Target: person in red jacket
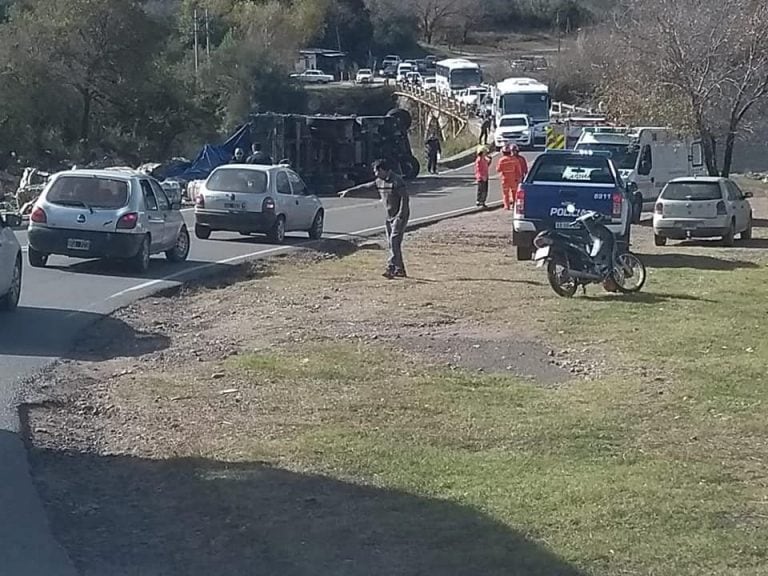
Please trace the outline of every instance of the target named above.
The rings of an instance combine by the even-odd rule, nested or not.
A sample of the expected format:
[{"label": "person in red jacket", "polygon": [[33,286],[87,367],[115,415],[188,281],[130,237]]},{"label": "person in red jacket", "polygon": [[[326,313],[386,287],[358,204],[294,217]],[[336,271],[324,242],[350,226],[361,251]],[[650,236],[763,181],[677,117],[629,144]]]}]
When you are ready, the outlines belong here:
[{"label": "person in red jacket", "polygon": [[526,160],[519,153],[519,148],[515,144],[504,146],[501,157],[497,164],[496,171],[501,175],[502,197],[503,206],[505,210],[510,210],[516,190],[527,174],[528,169]]},{"label": "person in red jacket", "polygon": [[476,160],[474,165],[475,173],[475,178],[477,186],[476,206],[486,208],[486,203],[488,194],[489,176],[491,160],[486,147],[482,145],[478,147]]}]

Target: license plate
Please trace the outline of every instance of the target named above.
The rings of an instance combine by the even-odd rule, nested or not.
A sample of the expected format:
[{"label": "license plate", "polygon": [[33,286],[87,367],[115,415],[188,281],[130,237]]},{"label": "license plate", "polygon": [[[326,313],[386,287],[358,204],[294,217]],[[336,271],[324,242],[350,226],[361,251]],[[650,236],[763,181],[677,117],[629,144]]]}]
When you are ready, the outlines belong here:
[{"label": "license plate", "polygon": [[226,209],[237,210],[245,210],[246,206],[245,207],[245,203],[225,203],[225,205],[224,205]]},{"label": "license plate", "polygon": [[74,250],[81,250],[86,251],[90,250],[91,243],[89,240],[75,239],[67,239],[67,249]]},{"label": "license plate", "polygon": [[549,255],[550,251],[550,247],[546,247],[538,248],[534,255],[534,261],[544,261]]},{"label": "license plate", "polygon": [[562,229],[571,228],[572,224],[572,221],[559,221],[555,222],[555,228],[558,229]]}]

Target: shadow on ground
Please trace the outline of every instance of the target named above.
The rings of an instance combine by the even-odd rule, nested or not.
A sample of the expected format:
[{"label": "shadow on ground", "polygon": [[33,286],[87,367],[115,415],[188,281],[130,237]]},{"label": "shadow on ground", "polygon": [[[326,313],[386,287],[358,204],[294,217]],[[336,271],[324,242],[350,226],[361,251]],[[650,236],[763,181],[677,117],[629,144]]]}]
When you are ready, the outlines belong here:
[{"label": "shadow on ground", "polygon": [[235,464],[198,459],[158,461],[124,456],[103,456],[32,448],[30,456],[35,481],[47,506],[55,534],[84,576],[107,574],[114,576],[207,575],[342,576],[457,575],[575,576],[582,574],[543,547],[473,509],[447,501],[423,498],[402,492],[352,484],[325,477],[292,472],[257,463]]},{"label": "shadow on ground", "polygon": [[619,294],[610,293],[612,294],[590,295],[583,297],[588,300],[599,301],[604,301],[609,298],[611,302],[635,304],[658,304],[670,301],[690,301],[710,303],[715,303],[718,301],[691,295],[681,294],[666,294],[647,292],[642,291],[637,293]]},{"label": "shadow on ground", "polygon": [[744,261],[697,254],[669,253],[664,253],[660,254],[641,254],[640,257],[647,268],[662,268],[675,269],[688,268],[704,270],[709,270],[730,271],[745,268],[759,268],[758,264],[754,262]]},{"label": "shadow on ground", "polygon": [[[90,361],[116,357],[135,357],[165,349],[169,346],[170,340],[167,336],[157,333],[137,331],[132,327],[119,319],[94,313],[47,308],[23,307],[12,314],[4,315],[0,332],[0,353],[4,355],[70,359]],[[85,332],[85,339],[73,347],[73,341],[80,332],[94,324],[94,328]]]}]

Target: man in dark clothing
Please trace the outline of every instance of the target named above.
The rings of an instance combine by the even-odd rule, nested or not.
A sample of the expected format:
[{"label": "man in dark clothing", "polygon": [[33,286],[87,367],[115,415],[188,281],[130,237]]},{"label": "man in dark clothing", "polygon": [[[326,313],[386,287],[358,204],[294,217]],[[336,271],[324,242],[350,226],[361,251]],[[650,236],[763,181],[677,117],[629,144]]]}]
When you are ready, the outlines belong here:
[{"label": "man in dark clothing", "polygon": [[266,153],[261,150],[261,143],[253,143],[251,147],[251,153],[248,157],[246,161],[249,164],[273,165],[272,158]]},{"label": "man in dark clothing", "polygon": [[428,172],[431,174],[437,174],[438,172],[437,168],[438,156],[441,152],[441,146],[440,141],[436,134],[432,133],[425,141],[425,145],[428,162]]},{"label": "man in dark clothing", "polygon": [[480,135],[479,140],[479,144],[483,145],[487,145],[488,138],[491,127],[491,116],[487,113],[481,125]]},{"label": "man in dark clothing", "polygon": [[386,216],[385,225],[389,247],[389,257],[386,269],[383,276],[389,279],[407,276],[402,254],[402,243],[410,214],[409,195],[404,181],[400,175],[394,173],[388,160],[381,159],[374,162],[373,168],[376,177],[374,181],[353,187],[339,194],[342,198],[377,192],[386,209]]},{"label": "man in dark clothing", "polygon": [[244,152],[242,149],[238,147],[234,150],[234,154],[231,163],[239,163],[237,164],[243,163],[245,157]]}]

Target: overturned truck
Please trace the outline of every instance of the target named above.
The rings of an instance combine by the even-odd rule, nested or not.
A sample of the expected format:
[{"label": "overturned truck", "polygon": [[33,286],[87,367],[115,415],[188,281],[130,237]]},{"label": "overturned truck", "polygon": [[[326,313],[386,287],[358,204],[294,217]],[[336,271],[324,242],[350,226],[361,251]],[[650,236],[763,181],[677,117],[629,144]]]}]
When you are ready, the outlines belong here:
[{"label": "overturned truck", "polygon": [[289,163],[312,187],[319,194],[331,194],[363,182],[370,181],[373,177],[371,165],[378,158],[387,158],[406,179],[417,178],[421,166],[413,154],[408,138],[411,116],[405,109],[393,109],[385,116],[312,116],[268,113],[255,115],[250,118],[250,134],[252,142],[260,143],[263,150],[271,155],[274,161]]}]

